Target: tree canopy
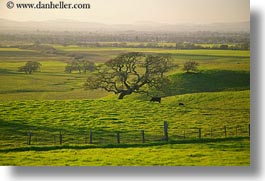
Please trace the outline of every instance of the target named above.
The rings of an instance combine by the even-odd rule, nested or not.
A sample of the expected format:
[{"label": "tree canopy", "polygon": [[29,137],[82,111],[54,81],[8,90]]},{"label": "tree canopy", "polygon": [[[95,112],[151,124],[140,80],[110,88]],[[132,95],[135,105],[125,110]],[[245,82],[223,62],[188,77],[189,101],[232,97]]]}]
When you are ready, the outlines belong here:
[{"label": "tree canopy", "polygon": [[29,61],[23,66],[18,68],[20,69],[17,69],[21,72],[25,72],[27,74],[32,74],[32,72],[35,72],[40,70],[41,64],[38,62],[33,61]]},{"label": "tree canopy", "polygon": [[90,75],[85,84],[86,89],[104,89],[105,91],[112,92],[119,95],[119,99],[123,99],[124,96],[129,95],[133,93],[139,93],[144,92],[145,87],[159,88],[162,84],[166,78],[165,73],[177,66],[173,64],[172,60],[169,56],[151,55],[146,55],[142,53],[134,52],[122,54],[113,59],[110,60],[105,63],[100,65],[96,68],[96,72]]},{"label": "tree canopy", "polygon": [[88,71],[94,71],[95,69],[95,63],[85,59],[83,56],[75,56],[73,61],[70,62],[66,65],[65,70],[66,73],[72,73],[74,71],[78,71],[80,74],[81,72],[86,73]]},{"label": "tree canopy", "polygon": [[194,61],[188,61],[184,63],[184,65],[183,70],[187,72],[187,73],[191,71],[197,71],[198,69],[199,63]]}]

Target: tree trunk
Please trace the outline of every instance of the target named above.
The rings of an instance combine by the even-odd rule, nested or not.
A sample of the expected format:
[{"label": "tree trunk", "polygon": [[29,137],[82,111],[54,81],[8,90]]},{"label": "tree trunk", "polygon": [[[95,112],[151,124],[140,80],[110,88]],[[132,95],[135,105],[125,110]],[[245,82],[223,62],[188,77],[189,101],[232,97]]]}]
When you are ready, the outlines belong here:
[{"label": "tree trunk", "polygon": [[123,99],[126,94],[124,93],[120,93],[119,97],[117,98],[119,99]]}]

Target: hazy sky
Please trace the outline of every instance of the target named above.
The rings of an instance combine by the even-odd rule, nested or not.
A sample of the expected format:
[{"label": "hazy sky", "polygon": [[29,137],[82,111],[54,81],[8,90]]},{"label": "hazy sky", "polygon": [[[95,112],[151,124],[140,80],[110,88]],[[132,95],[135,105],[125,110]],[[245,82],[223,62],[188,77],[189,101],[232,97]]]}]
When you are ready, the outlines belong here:
[{"label": "hazy sky", "polygon": [[[250,19],[249,0],[64,0],[65,3],[88,3],[91,5],[91,9],[86,10],[82,9],[74,10],[57,10],[31,9],[7,9],[6,4],[9,0],[0,0],[0,18],[16,20],[17,21],[36,21],[60,19],[65,19],[113,24],[127,24],[144,21],[149,21],[174,24],[183,23],[196,23],[203,24],[219,22],[228,22],[249,21]],[[38,3],[40,0],[11,0],[15,3],[24,3],[31,2]],[[56,3],[63,0],[41,0],[42,4],[52,1]]]}]

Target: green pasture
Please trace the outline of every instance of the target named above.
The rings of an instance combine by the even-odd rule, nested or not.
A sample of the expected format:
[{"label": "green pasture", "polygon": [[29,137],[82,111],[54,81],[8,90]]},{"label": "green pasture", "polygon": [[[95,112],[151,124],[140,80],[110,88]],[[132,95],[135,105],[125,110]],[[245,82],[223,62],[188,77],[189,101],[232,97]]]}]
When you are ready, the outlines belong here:
[{"label": "green pasture", "polygon": [[102,52],[102,53],[106,52],[110,52],[114,53],[119,52],[136,52],[155,53],[176,54],[182,55],[182,54],[186,55],[207,56],[212,56],[217,57],[215,56],[228,57],[247,57],[251,56],[249,51],[229,50],[203,50],[205,49],[199,50],[176,50],[172,49],[154,48],[126,48],[106,47],[99,47],[95,48],[91,47],[68,46],[64,46],[56,45],[55,48],[62,51],[71,52],[77,52]]},{"label": "green pasture", "polygon": [[51,166],[49,165],[58,166],[240,166],[248,166],[250,163],[250,154],[249,139],[244,139],[242,140],[237,140],[209,143],[183,144],[169,144],[158,146],[119,148],[100,148],[78,149],[61,149],[46,151],[34,151],[12,152],[1,152],[0,161],[1,165],[15,165],[22,166],[26,165],[31,166]]},{"label": "green pasture", "polygon": [[[0,129],[2,136],[1,142],[2,147],[6,147],[26,144],[26,135],[29,130],[36,133],[46,132],[50,143],[52,139],[51,134],[57,134],[60,130],[67,134],[74,134],[78,137],[82,134],[82,140],[91,128],[95,131],[101,131],[96,135],[103,136],[108,133],[115,137],[116,132],[120,131],[125,133],[130,132],[135,132],[140,137],[140,130],[145,130],[147,134],[154,137],[163,135],[163,123],[166,119],[170,126],[170,134],[182,134],[184,128],[189,130],[193,129],[202,128],[204,136],[209,137],[209,132],[211,128],[215,128],[217,136],[223,137],[223,127],[227,126],[229,130],[228,135],[235,136],[235,130],[238,125],[242,131],[243,136],[248,135],[249,113],[249,91],[235,91],[233,92],[199,93],[195,94],[188,94],[168,97],[163,99],[161,104],[129,99],[120,100],[112,99],[87,100],[29,101],[14,101],[1,103],[0,108],[1,114]],[[185,106],[178,106],[179,102],[185,103]]]},{"label": "green pasture", "polygon": [[185,60],[211,61],[215,62],[216,61],[228,61],[232,60],[237,63],[244,60],[249,62],[250,51],[229,50],[203,50],[205,49],[199,50],[179,50],[159,48],[128,48],[106,47],[99,47],[95,48],[91,47],[69,46],[65,46],[55,45],[54,47],[58,50],[66,54],[81,54],[86,55],[89,60],[99,62],[104,62],[120,54],[128,52],[140,52],[150,54],[168,54],[172,56],[172,57],[180,62],[187,61]]}]

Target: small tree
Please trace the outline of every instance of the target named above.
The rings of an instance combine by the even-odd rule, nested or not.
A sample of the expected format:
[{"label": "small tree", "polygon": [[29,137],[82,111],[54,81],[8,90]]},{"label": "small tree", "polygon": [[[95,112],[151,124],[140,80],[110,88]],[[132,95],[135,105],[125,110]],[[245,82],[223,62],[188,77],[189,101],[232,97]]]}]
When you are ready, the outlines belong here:
[{"label": "small tree", "polygon": [[225,50],[226,50],[230,47],[228,45],[224,44],[222,45],[220,45],[220,49]]},{"label": "small tree", "polygon": [[119,94],[119,99],[123,99],[124,96],[129,95],[133,93],[140,93],[144,91],[146,87],[153,87],[151,88],[161,87],[160,85],[166,77],[164,74],[173,68],[176,67],[168,56],[159,56],[145,55],[141,53],[135,52],[127,53],[120,55],[97,67],[97,72],[89,76],[84,86],[88,89],[103,89],[109,92],[114,92],[115,94]]},{"label": "small tree", "polygon": [[41,64],[38,62],[32,61],[28,61],[24,66],[20,67],[19,67],[18,71],[23,72],[25,72],[27,74],[32,74],[32,73],[40,70]]},{"label": "small tree", "polygon": [[196,72],[198,69],[199,63],[198,63],[194,61],[188,61],[184,63],[184,65],[183,70],[186,71],[187,74],[189,72],[192,71]]},{"label": "small tree", "polygon": [[80,62],[77,60],[73,60],[73,61],[67,64],[65,68],[65,72],[68,73],[72,73],[72,71],[79,71],[79,73],[81,73],[81,69],[82,70]]},{"label": "small tree", "polygon": [[85,74],[88,70],[89,71],[91,72],[95,71],[96,67],[95,68],[95,63],[93,62],[91,62],[87,60],[83,60],[81,63],[82,69]]},{"label": "small tree", "polygon": [[91,72],[95,70],[95,65],[94,63],[87,60],[85,60],[83,56],[75,56],[73,61],[72,61],[66,65],[65,70],[66,73],[72,73],[72,71],[79,71],[80,74],[83,70],[83,73],[86,73],[87,71],[91,71]]}]

